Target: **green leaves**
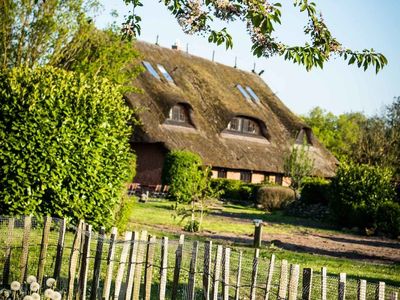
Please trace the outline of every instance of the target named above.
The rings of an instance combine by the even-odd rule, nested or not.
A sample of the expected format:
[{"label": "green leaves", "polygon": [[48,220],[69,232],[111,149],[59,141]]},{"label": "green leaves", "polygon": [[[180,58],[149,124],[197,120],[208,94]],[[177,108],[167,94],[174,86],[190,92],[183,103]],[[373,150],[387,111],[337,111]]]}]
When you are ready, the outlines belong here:
[{"label": "green leaves", "polygon": [[96,226],[110,226],[113,222],[113,215],[105,212],[113,211],[120,201],[124,183],[131,175],[133,155],[129,146],[129,138],[133,130],[126,124],[132,117],[132,111],[126,106],[118,87],[106,79],[86,76],[50,67],[39,67],[34,69],[24,68],[15,68],[0,75],[0,152],[0,207],[5,214],[19,214],[50,215],[64,217],[74,220],[84,219]]},{"label": "green leaves", "polygon": [[370,50],[365,49],[361,52],[354,52],[350,50],[346,50],[340,55],[344,57],[345,60],[349,59],[348,60],[348,64],[350,65],[356,63],[359,68],[363,67],[364,71],[368,69],[368,67],[372,66],[375,67],[375,72],[378,73],[382,68],[388,64],[388,60],[386,58],[383,54],[377,53],[372,49]]},{"label": "green leaves", "polygon": [[218,45],[225,43],[226,50],[233,47],[233,43],[231,35],[228,34],[226,28],[221,29],[223,30],[217,32],[217,31],[212,30],[208,38],[208,40],[210,43],[214,43]]}]

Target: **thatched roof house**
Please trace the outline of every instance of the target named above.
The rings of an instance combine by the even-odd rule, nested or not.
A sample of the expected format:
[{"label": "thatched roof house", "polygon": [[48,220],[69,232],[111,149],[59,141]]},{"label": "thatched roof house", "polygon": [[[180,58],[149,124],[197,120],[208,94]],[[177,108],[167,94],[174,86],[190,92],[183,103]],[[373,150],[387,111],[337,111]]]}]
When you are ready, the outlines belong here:
[{"label": "thatched roof house", "polygon": [[142,124],[136,130],[133,142],[133,147],[137,154],[137,176],[135,181],[144,184],[160,184],[163,160],[167,152],[174,149],[184,149],[200,154],[205,164],[212,166],[214,176],[257,182],[266,179],[282,183],[284,157],[297,140],[306,141],[310,144],[310,151],[315,161],[315,175],[327,177],[333,176],[337,162],[330,152],[325,149],[312,134],[311,129],[289,110],[258,75],[188,54],[182,51],[170,49],[138,41],[135,46],[141,54],[146,71],[139,76],[134,84],[143,90],[142,94],[127,95],[128,101],[133,106],[142,108],[138,114]]}]

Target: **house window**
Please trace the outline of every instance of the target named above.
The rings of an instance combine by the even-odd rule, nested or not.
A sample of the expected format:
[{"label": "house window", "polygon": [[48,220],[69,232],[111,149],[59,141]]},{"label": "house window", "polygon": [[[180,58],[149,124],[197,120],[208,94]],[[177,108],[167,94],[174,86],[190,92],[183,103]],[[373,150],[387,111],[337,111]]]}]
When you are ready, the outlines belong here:
[{"label": "house window", "polygon": [[249,95],[250,93],[251,99],[254,101],[252,102],[258,103],[260,101],[258,97],[254,91],[248,86],[246,86],[246,90],[248,93]]},{"label": "house window", "polygon": [[240,180],[244,182],[251,182],[251,176],[252,176],[250,171],[241,171],[240,174]]},{"label": "house window", "polygon": [[179,104],[171,108],[168,119],[173,121],[178,122],[187,123],[188,121],[187,113],[185,108],[183,105],[179,105]]},{"label": "house window", "polygon": [[247,91],[239,84],[236,85],[236,86],[240,92],[245,98],[247,100],[251,100],[251,98]]},{"label": "house window", "polygon": [[225,170],[218,170],[218,172],[217,177],[220,178],[227,178],[227,171]]},{"label": "house window", "polygon": [[173,79],[163,66],[159,64],[157,64],[157,67],[158,69],[164,77],[168,82],[174,83]]},{"label": "house window", "polygon": [[259,124],[255,121],[247,118],[241,117],[235,117],[228,123],[227,130],[245,134],[258,135],[262,134],[261,133],[261,132]]},{"label": "house window", "polygon": [[275,184],[280,185],[282,185],[283,181],[283,176],[279,174],[278,173],[275,177]]},{"label": "house window", "polygon": [[157,79],[161,80],[160,79],[160,77],[156,71],[151,64],[152,63],[146,62],[148,61],[144,61],[142,62],[145,67],[150,74]]}]

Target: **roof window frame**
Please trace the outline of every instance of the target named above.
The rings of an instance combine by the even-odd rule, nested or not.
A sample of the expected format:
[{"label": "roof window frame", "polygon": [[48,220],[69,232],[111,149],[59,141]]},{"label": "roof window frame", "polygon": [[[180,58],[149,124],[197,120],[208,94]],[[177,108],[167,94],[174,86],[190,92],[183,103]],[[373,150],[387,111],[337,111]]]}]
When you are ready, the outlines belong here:
[{"label": "roof window frame", "polygon": [[159,80],[161,80],[161,77],[160,76],[153,66],[150,62],[144,60],[143,62],[142,60],[142,64],[151,75],[155,78]]},{"label": "roof window frame", "polygon": [[247,92],[250,96],[252,101],[258,104],[259,102],[260,104],[260,99],[251,87],[247,86],[245,88]]},{"label": "roof window frame", "polygon": [[238,84],[237,83],[236,87],[242,95],[247,101],[251,101],[251,97],[248,92],[247,92],[245,88],[242,87],[242,85]]},{"label": "roof window frame", "polygon": [[157,68],[160,72],[164,78],[168,83],[175,84],[174,80],[170,74],[168,72],[163,65],[159,64],[157,64]]}]

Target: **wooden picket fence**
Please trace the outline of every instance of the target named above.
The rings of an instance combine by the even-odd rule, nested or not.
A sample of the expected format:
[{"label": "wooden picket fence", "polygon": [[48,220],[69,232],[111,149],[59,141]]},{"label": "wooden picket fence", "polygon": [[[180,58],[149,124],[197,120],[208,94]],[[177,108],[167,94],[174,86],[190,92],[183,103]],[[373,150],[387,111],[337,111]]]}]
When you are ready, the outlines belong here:
[{"label": "wooden picket fence", "polygon": [[[4,218],[0,224],[0,233],[1,249],[4,259],[1,285],[7,288],[13,279],[23,283],[34,271],[39,283],[44,285],[46,278],[51,277],[57,279],[57,287],[63,295],[63,299],[71,300],[120,299],[129,300],[146,299],[204,299],[208,300],[251,299],[286,299],[290,300],[299,299],[357,299],[398,300],[399,288],[387,285],[383,282],[369,283],[365,280],[346,279],[346,273],[341,273],[337,276],[329,276],[325,267],[318,270],[303,268],[296,264],[290,264],[284,258],[278,262],[274,254],[267,259],[256,248],[251,258],[241,251],[218,245],[213,245],[212,241],[185,243],[184,234],[176,241],[170,241],[167,236],[158,240],[145,231],[124,233],[123,238],[119,240],[116,228],[112,228],[110,234],[106,235],[104,228],[94,233],[92,226],[81,221],[76,227],[67,224],[66,219],[53,219],[47,216],[42,223],[31,217],[22,218]],[[40,243],[35,239],[40,236]]]}]

